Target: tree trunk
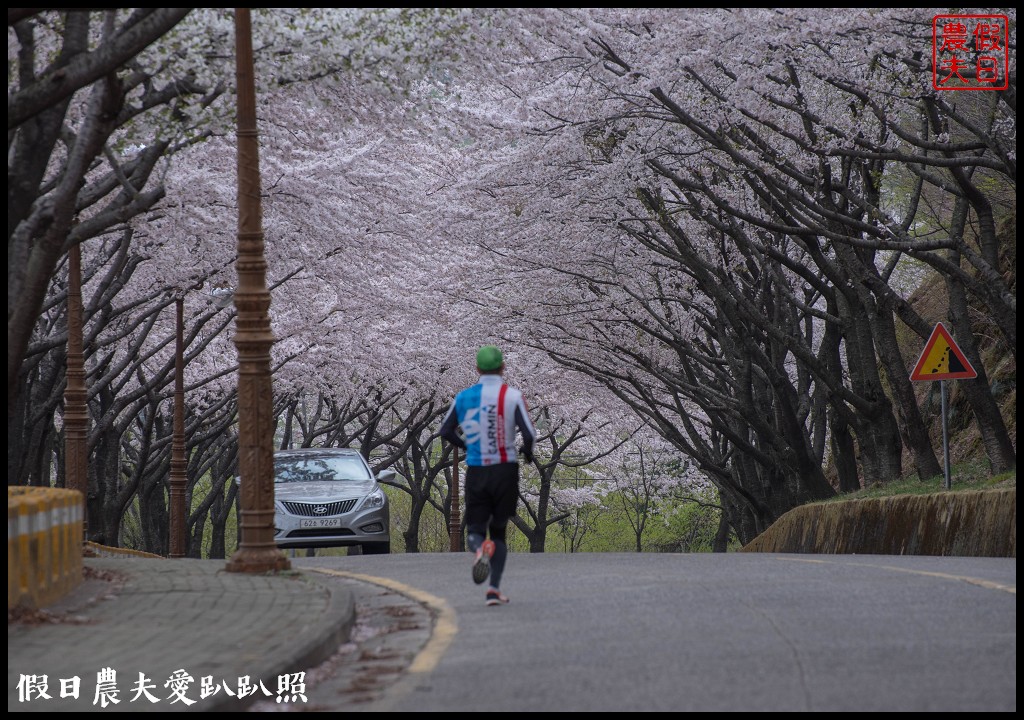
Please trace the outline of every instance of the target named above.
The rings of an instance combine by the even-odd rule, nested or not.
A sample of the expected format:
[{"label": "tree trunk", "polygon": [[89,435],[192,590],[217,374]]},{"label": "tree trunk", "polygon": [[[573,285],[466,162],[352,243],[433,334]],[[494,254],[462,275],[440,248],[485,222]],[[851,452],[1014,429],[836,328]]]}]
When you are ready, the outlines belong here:
[{"label": "tree trunk", "polygon": [[95,489],[95,497],[91,498],[89,524],[94,541],[101,544],[115,547],[119,546],[121,514],[117,491],[120,467],[120,439],[117,435],[116,425],[112,424],[101,436],[95,445],[89,464],[89,486]]},{"label": "tree trunk", "polygon": [[761,533],[755,514],[748,503],[744,501],[740,501],[735,493],[724,491],[720,493],[722,499],[723,507],[727,509],[728,522],[736,534],[741,546],[746,545]]},{"label": "tree trunk", "polygon": [[732,530],[725,507],[723,507],[719,517],[718,527],[713,542],[712,549],[714,553],[727,553],[729,540]]},{"label": "tree trunk", "polygon": [[861,485],[858,473],[855,443],[849,431],[849,426],[843,414],[831,407],[829,413],[829,421],[831,433],[832,461],[837,473],[839,492],[844,493],[855,492],[861,489]]},{"label": "tree trunk", "polygon": [[208,512],[201,512],[192,526],[192,531],[188,541],[188,546],[186,556],[190,558],[202,559],[202,553],[205,528]]},{"label": "tree trunk", "polygon": [[907,371],[907,364],[899,350],[895,333],[894,316],[890,302],[876,300],[871,316],[873,337],[880,357],[885,367],[888,381],[895,403],[898,425],[904,440],[912,453],[918,476],[922,480],[942,475],[942,470],[937,459]]},{"label": "tree trunk", "polygon": [[211,529],[211,542],[209,554],[209,559],[226,559],[225,536],[225,528],[228,513],[224,510],[231,507],[231,502],[225,502],[222,494],[218,493],[212,503],[210,512],[212,528]]},{"label": "tree trunk", "polygon": [[848,370],[854,392],[870,404],[869,409],[860,409],[851,421],[858,445],[865,487],[900,479],[902,467],[902,445],[890,402],[883,389],[879,375],[871,329],[867,319],[869,311],[861,304],[851,305],[851,300],[857,302],[858,298],[838,293],[837,298],[840,317],[844,320]]},{"label": "tree trunk", "polygon": [[[990,462],[992,475],[1007,472],[1015,468],[1015,452],[1000,411],[992,393],[973,332],[970,325],[968,303],[963,285],[954,277],[947,275],[946,282],[949,294],[949,316],[955,341],[978,374],[977,378],[970,380],[959,380],[959,389],[963,391],[974,413],[985,450]],[[959,264],[959,254],[951,251],[951,260]]]},{"label": "tree trunk", "polygon": [[422,497],[416,497],[422,493],[411,495],[411,503],[409,523],[406,529],[403,533],[403,537],[405,541],[405,553],[420,553],[419,539],[420,527],[422,515],[426,500]]}]

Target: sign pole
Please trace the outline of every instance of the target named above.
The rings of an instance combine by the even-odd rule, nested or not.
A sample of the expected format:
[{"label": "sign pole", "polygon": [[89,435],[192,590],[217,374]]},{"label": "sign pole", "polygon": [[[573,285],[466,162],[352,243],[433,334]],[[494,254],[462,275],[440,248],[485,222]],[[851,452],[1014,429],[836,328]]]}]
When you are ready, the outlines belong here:
[{"label": "sign pole", "polygon": [[940,380],[941,411],[942,421],[943,446],[944,460],[944,486],[947,491],[951,489],[951,477],[947,411],[947,392],[945,380]]},{"label": "sign pole", "polygon": [[951,479],[946,380],[973,379],[977,377],[977,372],[941,322],[936,324],[910,376],[910,381],[938,381],[940,385],[944,464],[944,484],[946,491],[951,490]]}]

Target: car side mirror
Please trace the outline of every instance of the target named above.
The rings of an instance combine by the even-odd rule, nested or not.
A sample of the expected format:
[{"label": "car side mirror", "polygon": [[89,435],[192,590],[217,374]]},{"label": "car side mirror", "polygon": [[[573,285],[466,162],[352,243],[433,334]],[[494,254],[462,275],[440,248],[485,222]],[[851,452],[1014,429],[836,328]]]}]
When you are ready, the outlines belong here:
[{"label": "car side mirror", "polygon": [[376,475],[377,482],[389,483],[393,482],[396,476],[396,472],[393,470],[387,469],[389,470],[383,470]]}]

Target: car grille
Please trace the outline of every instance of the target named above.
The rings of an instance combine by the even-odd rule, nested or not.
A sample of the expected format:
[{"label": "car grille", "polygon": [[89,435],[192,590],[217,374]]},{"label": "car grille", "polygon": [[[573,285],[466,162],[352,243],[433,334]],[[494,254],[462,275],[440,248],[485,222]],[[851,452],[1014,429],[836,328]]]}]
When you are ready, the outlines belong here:
[{"label": "car grille", "polygon": [[[299,516],[308,517],[326,517],[343,514],[351,511],[357,502],[356,498],[348,500],[328,503],[312,503],[293,502],[285,501],[282,503],[288,513]],[[316,512],[316,508],[327,507],[325,512]]]}]

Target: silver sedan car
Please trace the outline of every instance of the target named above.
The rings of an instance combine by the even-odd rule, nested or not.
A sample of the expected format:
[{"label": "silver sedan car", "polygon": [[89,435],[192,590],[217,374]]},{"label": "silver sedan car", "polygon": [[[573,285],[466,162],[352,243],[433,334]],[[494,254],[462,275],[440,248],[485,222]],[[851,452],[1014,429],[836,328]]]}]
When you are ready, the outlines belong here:
[{"label": "silver sedan car", "polygon": [[275,526],[277,545],[282,548],[360,546],[365,554],[384,554],[390,552],[390,523],[388,499],[377,481],[394,479],[395,471],[382,471],[375,479],[369,466],[357,450],[306,448],[276,452],[274,458]]}]

